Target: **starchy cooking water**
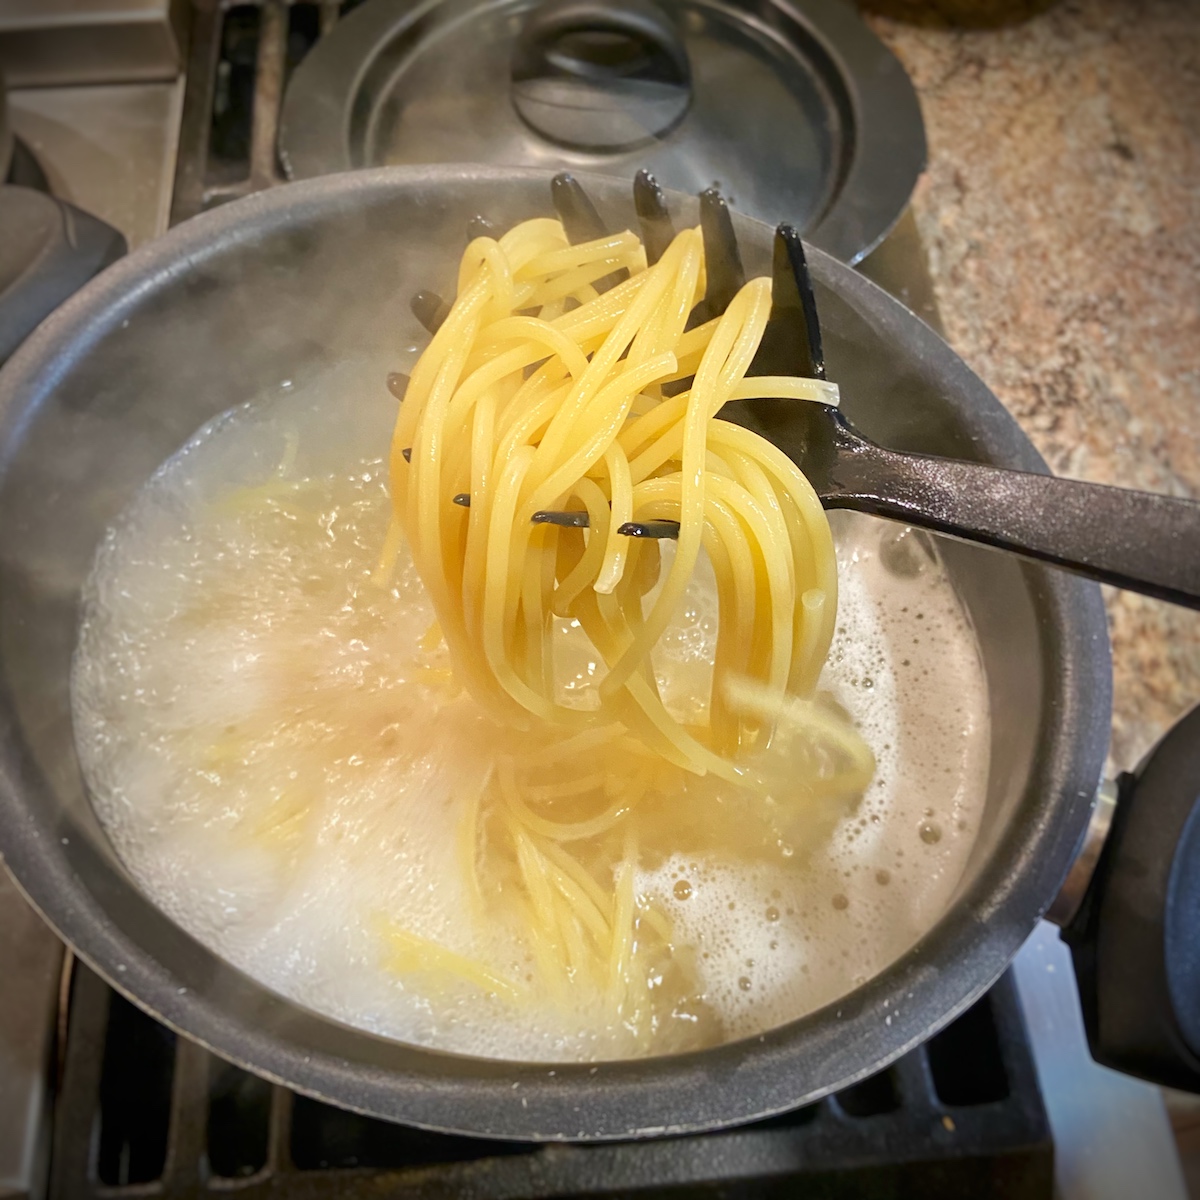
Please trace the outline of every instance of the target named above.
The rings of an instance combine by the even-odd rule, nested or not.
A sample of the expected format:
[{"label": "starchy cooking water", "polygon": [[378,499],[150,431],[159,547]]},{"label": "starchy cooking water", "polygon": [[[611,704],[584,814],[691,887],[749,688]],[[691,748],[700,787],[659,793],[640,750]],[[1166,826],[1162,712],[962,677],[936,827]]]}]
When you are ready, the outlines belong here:
[{"label": "starchy cooking water", "polygon": [[[423,589],[405,558],[385,587],[371,582],[388,522],[387,473],[378,456],[392,410],[347,369],[224,416],[205,428],[145,486],[102,545],[88,588],[74,676],[75,734],[97,811],[129,870],[155,902],[212,949],[265,984],[315,1010],[388,1036],[472,1054],[543,1060],[602,1059],[635,1053],[627,1034],[584,989],[566,1005],[528,998],[515,1005],[471,986],[442,987],[396,968],[380,937],[382,918],[502,972],[522,954],[511,934],[475,920],[455,844],[463,802],[511,735],[492,728],[455,684]],[[834,513],[841,589],[836,639],[821,683],[850,714],[877,757],[876,778],[854,810],[834,812],[774,858],[751,864],[684,853],[642,864],[635,886],[673,920],[676,940],[691,944],[710,1040],[732,1039],[776,1026],[841,996],[897,958],[937,921],[961,876],[979,824],[988,768],[987,691],[974,635],[930,541],[870,518]],[[668,704],[682,714],[696,705],[714,646],[716,601],[710,581],[698,580],[655,662]],[[561,688],[584,703],[597,675],[586,645],[564,625]]]}]

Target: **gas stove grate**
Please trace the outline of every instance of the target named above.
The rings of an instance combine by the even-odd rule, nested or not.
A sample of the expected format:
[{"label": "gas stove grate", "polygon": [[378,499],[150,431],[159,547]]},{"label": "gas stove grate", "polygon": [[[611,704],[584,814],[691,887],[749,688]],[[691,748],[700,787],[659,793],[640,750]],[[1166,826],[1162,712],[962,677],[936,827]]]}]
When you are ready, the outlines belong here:
[{"label": "gas stove grate", "polygon": [[172,225],[220,204],[284,182],[275,148],[284,89],[293,69],[322,35],[363,0],[190,0],[190,51],[170,220]]},{"label": "gas stove grate", "polygon": [[1053,1149],[1014,986],[1008,976],[952,1026],[884,1072],[813,1106],[735,1130],[715,1134],[600,1145],[537,1146],[443,1135],[367,1119],[295,1094],[238,1069],[175,1035],[113,992],[92,972],[78,965],[73,984],[60,1093],[57,1099],[51,1168],[51,1200],[116,1200],[152,1196],[170,1200],[221,1196],[252,1200],[380,1200],[385,1197],[471,1196],[477,1200],[564,1197],[792,1197],[896,1197],[1046,1200],[1052,1195]]}]

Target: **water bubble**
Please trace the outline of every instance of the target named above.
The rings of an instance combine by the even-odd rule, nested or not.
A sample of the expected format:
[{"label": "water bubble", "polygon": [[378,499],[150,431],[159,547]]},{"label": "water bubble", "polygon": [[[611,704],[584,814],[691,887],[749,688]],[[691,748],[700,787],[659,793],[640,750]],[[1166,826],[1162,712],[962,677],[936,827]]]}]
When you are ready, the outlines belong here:
[{"label": "water bubble", "polygon": [[839,892],[832,897],[832,905],[835,910],[842,911],[847,909],[849,905],[849,900],[847,896]]},{"label": "water bubble", "polygon": [[691,897],[693,889],[690,881],[684,879],[680,879],[675,882],[673,889],[673,893],[676,899],[680,901],[685,901]]},{"label": "water bubble", "polygon": [[744,992],[750,992],[752,985],[750,978],[744,975],[739,977],[738,982],[739,989]]},{"label": "water bubble", "polygon": [[942,834],[942,830],[939,824],[933,821],[926,821],[919,827],[919,834],[922,841],[930,846],[936,844],[941,840]]},{"label": "water bubble", "polygon": [[780,919],[780,911],[776,906],[772,905],[766,909],[765,915],[767,922],[778,922]]}]

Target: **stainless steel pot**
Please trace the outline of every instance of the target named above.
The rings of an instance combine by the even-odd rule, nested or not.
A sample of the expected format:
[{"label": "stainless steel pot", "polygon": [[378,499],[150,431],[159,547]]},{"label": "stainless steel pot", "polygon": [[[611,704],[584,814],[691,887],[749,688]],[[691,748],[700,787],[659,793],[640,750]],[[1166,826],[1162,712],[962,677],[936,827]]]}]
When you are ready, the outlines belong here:
[{"label": "stainless steel pot", "polygon": [[[873,1073],[952,1020],[995,981],[1058,892],[1088,831],[1109,735],[1111,663],[1098,587],[988,550],[947,542],[943,554],[980,635],[993,716],[986,814],[965,876],[947,913],[919,944],[880,975],[830,1006],[762,1036],[699,1053],[640,1061],[553,1067],[477,1059],[414,1048],[346,1027],[285,1000],[224,963],[155,908],[134,886],[93,815],[74,753],[68,690],[79,592],[104,529],[158,465],[202,423],[229,406],[363,348],[421,340],[407,300],[420,285],[449,287],[468,218],[481,213],[500,225],[549,212],[548,173],[480,168],[391,168],[323,178],[259,194],[188,222],[110,268],[45,322],[0,373],[0,850],[23,890],[66,941],[118,989],[179,1031],[252,1070],[342,1106],[426,1127],[522,1139],[620,1138],[717,1128],[791,1108]],[[828,360],[854,423],[884,444],[1044,471],[1046,466],[1000,403],[932,331],[863,277],[824,254],[812,252]],[[627,184],[595,178],[586,185],[612,225],[627,226],[633,217]],[[770,229],[744,220],[738,229],[750,273],[769,270]]]}]

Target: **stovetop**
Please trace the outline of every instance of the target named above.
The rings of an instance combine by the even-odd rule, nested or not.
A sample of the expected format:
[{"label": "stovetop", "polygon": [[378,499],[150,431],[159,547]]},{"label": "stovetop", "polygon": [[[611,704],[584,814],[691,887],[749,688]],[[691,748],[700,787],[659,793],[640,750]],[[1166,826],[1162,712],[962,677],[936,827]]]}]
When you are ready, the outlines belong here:
[{"label": "stovetop", "polygon": [[461,1196],[478,1198],[776,1196],[812,1195],[829,1199],[918,1195],[926,1200],[1050,1198],[1053,1178],[1053,1145],[1014,985],[1008,977],[947,1029],[884,1071],[824,1101],[766,1121],[717,1134],[598,1145],[538,1145],[465,1138],[393,1125],[344,1112],[246,1073],[175,1035],[118,995],[89,970],[77,965],[54,1125],[50,1196],[53,1200],[107,1200],[151,1194],[173,1197],[359,1198]]},{"label": "stovetop", "polygon": [[[1185,1200],[1159,1094],[1091,1064],[1086,1055],[1069,959],[1050,926],[1041,926],[1008,975],[966,1015],[885,1071],[817,1104],[765,1122],[717,1134],[595,1146],[532,1146],[454,1137],[379,1122],[329,1107],[228,1065],[142,1013],[59,947],[0,872],[0,1091],[0,1197],[199,1197],[213,1194],[282,1198],[421,1196],[527,1197],[712,1196],[1050,1197],[1057,1164],[1058,1196],[1105,1199],[1137,1193],[1159,1200]],[[121,227],[133,247],[207,208],[283,181],[274,150],[280,100],[290,71],[343,14],[363,1],[191,0],[187,81],[28,89],[10,96],[14,128],[41,162],[55,192]],[[938,310],[915,223],[910,213],[860,268],[936,327]]]}]

